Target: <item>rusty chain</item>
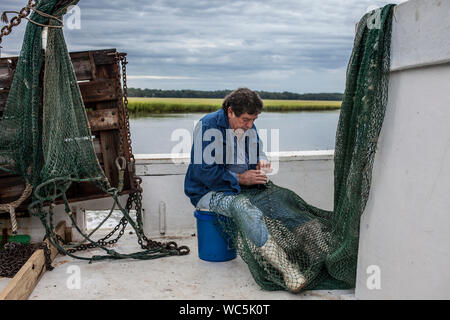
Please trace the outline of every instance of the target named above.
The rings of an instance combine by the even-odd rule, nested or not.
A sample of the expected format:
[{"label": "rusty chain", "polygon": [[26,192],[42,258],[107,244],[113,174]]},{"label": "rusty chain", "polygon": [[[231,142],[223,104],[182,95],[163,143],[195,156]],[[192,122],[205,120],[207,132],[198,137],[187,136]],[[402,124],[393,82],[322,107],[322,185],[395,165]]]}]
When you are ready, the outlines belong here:
[{"label": "rusty chain", "polygon": [[[74,253],[78,251],[82,251],[99,247],[100,246],[105,247],[117,243],[119,239],[123,236],[126,227],[128,223],[127,219],[123,217],[110,233],[101,239],[93,243],[81,244],[74,247],[66,250],[68,254],[69,253]],[[128,136],[124,133],[128,130],[125,129],[127,125],[124,121],[125,117],[124,109],[122,103],[122,99],[120,99],[118,110],[119,110],[119,132],[120,136],[119,141],[119,156],[116,161],[122,157],[126,159],[124,152],[123,143],[123,137]],[[119,69],[120,54],[117,52],[115,52],[115,56],[117,64],[116,78],[118,78],[116,89],[117,97],[122,97],[121,77]],[[129,198],[125,209],[129,212],[131,209],[133,199]],[[122,227],[118,235],[115,239],[107,240],[114,235],[120,227]],[[58,241],[62,242],[64,240],[56,234]],[[130,147],[130,153],[132,156],[131,147]],[[129,140],[131,143],[131,138]]]},{"label": "rusty chain", "polygon": [[[74,247],[66,250],[69,253],[74,253],[78,251],[84,251],[84,250],[96,248],[100,246],[105,247],[117,243],[124,233],[128,222],[125,218],[122,218],[119,223],[110,233],[103,238],[99,240],[94,243],[81,244]],[[113,236],[122,225],[122,229],[119,232],[118,236],[114,239],[110,240],[107,240],[112,236],[112,234]],[[58,235],[55,236],[59,240],[57,241],[63,242],[63,238]]]},{"label": "rusty chain", "polygon": [[[0,49],[1,47],[2,39],[11,33],[13,28],[17,26],[21,23],[22,19],[27,17],[30,13],[32,9],[36,6],[36,0],[29,0],[27,6],[26,6],[20,10],[18,15],[12,18],[9,22],[9,24],[1,28],[0,33]],[[2,20],[7,20],[6,15],[7,11],[2,14]]]},{"label": "rusty chain", "polygon": [[[186,246],[178,247],[177,243],[172,241],[167,243],[163,243],[151,240],[146,237],[143,230],[142,216],[141,212],[142,204],[142,194],[138,192],[129,195],[125,209],[127,212],[131,212],[134,203],[136,211],[137,228],[138,243],[142,249],[147,251],[160,250],[164,252],[172,251],[177,253],[177,255],[187,255],[191,250]],[[67,250],[68,253],[73,253],[84,250],[96,248],[100,246],[104,247],[115,244],[123,235],[128,222],[124,216],[113,230],[103,238],[93,243],[81,244],[73,248]],[[116,233],[120,226],[123,226],[118,235],[115,239],[108,240],[112,235]],[[58,235],[56,235],[58,241],[63,242],[63,239]]]},{"label": "rusty chain", "polygon": [[[83,251],[89,249],[97,248],[99,246],[105,247],[109,245],[112,245],[118,242],[125,232],[125,229],[128,223],[128,222],[124,216],[117,225],[113,229],[113,230],[104,237],[94,243],[82,244],[70,249],[66,249],[68,253],[74,253],[78,251]],[[122,229],[119,232],[118,236],[115,239],[109,240],[107,239],[111,238],[122,225]],[[127,202],[125,210],[131,210],[132,203],[130,199]],[[56,234],[58,241],[63,242],[63,238]]]},{"label": "rusty chain", "polygon": [[[137,228],[139,233],[138,238],[138,242],[142,249],[147,250],[152,250],[161,249],[164,251],[173,251],[177,252],[177,255],[185,255],[189,253],[190,249],[186,246],[180,246],[179,248],[176,242],[172,241],[165,243],[158,242],[147,238],[143,231],[142,216],[141,212],[139,212],[142,207],[142,193],[138,192],[133,194],[134,198],[136,212],[136,217],[138,225]],[[143,243],[145,240],[146,244]]]},{"label": "rusty chain", "polygon": [[130,128],[129,123],[128,100],[127,73],[127,66],[128,62],[125,53],[120,53],[116,52],[115,55],[117,64],[116,75],[118,79],[117,84],[117,96],[122,97],[119,102],[119,111],[121,115],[119,122],[119,129],[121,136],[119,140],[121,156],[125,156],[124,151],[123,144],[125,143],[124,139],[126,139],[126,143],[128,144],[128,153],[129,163],[128,170],[132,177],[136,188],[139,192],[143,192],[140,184],[142,181],[140,177],[137,177],[134,173],[134,168],[135,160],[134,155],[132,149],[132,145]]},{"label": "rusty chain", "polygon": [[[135,159],[132,150],[131,132],[130,131],[128,105],[127,69],[128,60],[125,53],[120,53],[116,52],[117,70],[121,69],[121,73],[117,72],[119,86],[122,82],[122,86],[118,89],[118,96],[124,98],[120,100],[120,105],[122,116],[122,123],[118,125],[121,126],[121,142],[123,148],[123,138],[125,138],[127,142],[130,161],[129,166],[129,171],[137,191],[129,196],[127,206],[131,210],[130,201],[134,202],[136,214],[138,238],[138,242],[142,249],[147,250],[155,250],[161,248],[164,250],[176,250],[179,255],[189,254],[190,249],[185,246],[178,247],[175,241],[169,242],[165,244],[147,238],[144,233],[142,219],[142,193],[143,191],[141,186],[142,178],[138,177],[135,172]],[[142,243],[145,241],[146,244]]]},{"label": "rusty chain", "polygon": [[36,250],[42,249],[44,252],[46,269],[50,271],[53,269],[51,262],[51,254],[50,250],[45,242],[42,242],[34,244],[27,244],[21,243],[11,242],[5,244],[0,254],[0,276],[5,277],[12,278],[28,260]]},{"label": "rusty chain", "polygon": [[[151,240],[146,237],[143,230],[142,213],[142,186],[141,188],[142,179],[135,174],[135,159],[132,151],[130,130],[129,123],[128,102],[126,68],[127,63],[126,54],[115,52],[115,56],[117,65],[116,73],[117,81],[116,91],[119,98],[119,131],[120,135],[119,142],[119,157],[125,157],[125,159],[129,159],[128,170],[136,188],[136,192],[129,195],[125,209],[129,213],[132,209],[134,204],[136,212],[136,219],[137,223],[136,228],[138,243],[143,250],[150,251],[159,250],[162,252],[176,252],[177,255],[187,255],[191,250],[186,246],[178,247],[177,243],[173,241],[167,243],[163,243]],[[73,248],[67,250],[68,253],[73,253],[79,251],[95,248],[99,246],[104,246],[116,244],[123,235],[128,222],[124,216],[111,232],[103,238],[93,243],[81,244]],[[128,145],[128,156],[124,152],[125,138]],[[115,239],[107,240],[114,235],[120,227],[121,229],[118,235]],[[57,240],[62,240],[62,237]]]}]

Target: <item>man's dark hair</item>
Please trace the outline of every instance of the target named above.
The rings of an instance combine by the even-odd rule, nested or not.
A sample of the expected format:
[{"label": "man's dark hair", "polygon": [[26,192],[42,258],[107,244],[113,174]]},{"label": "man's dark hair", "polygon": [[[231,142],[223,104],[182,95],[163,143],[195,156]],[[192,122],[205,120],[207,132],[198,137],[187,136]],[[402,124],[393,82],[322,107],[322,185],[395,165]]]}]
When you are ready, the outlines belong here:
[{"label": "man's dark hair", "polygon": [[246,113],[253,115],[261,113],[263,109],[263,102],[257,93],[247,88],[238,88],[226,96],[222,104],[222,107],[226,113],[229,107],[231,107],[236,116],[239,117],[243,114]]}]

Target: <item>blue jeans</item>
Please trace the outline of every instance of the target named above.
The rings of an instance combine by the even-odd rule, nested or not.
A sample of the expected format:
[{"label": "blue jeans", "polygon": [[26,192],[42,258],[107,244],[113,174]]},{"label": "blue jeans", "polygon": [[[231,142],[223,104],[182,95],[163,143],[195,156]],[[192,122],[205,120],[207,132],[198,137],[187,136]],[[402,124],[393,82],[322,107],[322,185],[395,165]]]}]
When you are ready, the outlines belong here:
[{"label": "blue jeans", "polygon": [[[238,195],[224,195],[223,193],[211,191],[202,197],[197,204],[196,208],[199,210],[206,210],[215,212],[224,216],[232,218],[237,224],[241,226],[243,233],[258,247],[262,247],[266,242],[268,238],[268,231],[266,226],[262,219],[263,219],[263,215],[262,211],[252,204],[246,197],[240,196],[240,199],[237,199]],[[218,212],[218,209],[214,210],[210,206],[211,197],[216,194],[224,200],[220,200],[228,202],[231,208],[227,208]],[[229,211],[233,212],[232,216]],[[237,200],[239,201],[232,201]]]}]

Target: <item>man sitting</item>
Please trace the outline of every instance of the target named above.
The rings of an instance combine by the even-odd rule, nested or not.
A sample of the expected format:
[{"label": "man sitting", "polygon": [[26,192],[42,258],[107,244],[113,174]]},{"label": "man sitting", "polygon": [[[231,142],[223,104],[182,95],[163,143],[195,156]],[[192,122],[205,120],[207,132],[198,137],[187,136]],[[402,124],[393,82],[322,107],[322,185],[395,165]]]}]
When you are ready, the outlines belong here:
[{"label": "man sitting", "polygon": [[194,131],[194,141],[191,153],[191,162],[188,168],[185,180],[185,194],[189,197],[192,204],[199,210],[206,210],[230,217],[238,224],[245,235],[258,249],[263,257],[282,274],[287,288],[293,292],[298,292],[307,282],[296,266],[288,258],[286,254],[271,237],[263,220],[263,213],[245,197],[238,197],[242,188],[263,188],[268,181],[266,173],[271,172],[271,165],[262,149],[262,145],[256,130],[254,123],[263,109],[263,102],[255,91],[244,88],[240,88],[230,93],[224,100],[221,109],[205,116],[198,123]]}]

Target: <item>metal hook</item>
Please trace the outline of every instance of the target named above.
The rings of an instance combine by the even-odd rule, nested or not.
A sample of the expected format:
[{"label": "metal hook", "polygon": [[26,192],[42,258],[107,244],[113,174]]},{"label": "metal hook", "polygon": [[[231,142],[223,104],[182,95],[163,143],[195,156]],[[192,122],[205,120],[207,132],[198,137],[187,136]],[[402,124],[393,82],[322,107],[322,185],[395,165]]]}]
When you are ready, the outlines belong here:
[{"label": "metal hook", "polygon": [[125,157],[121,156],[120,156],[116,158],[115,163],[118,170],[125,170],[126,166],[126,161]]}]

